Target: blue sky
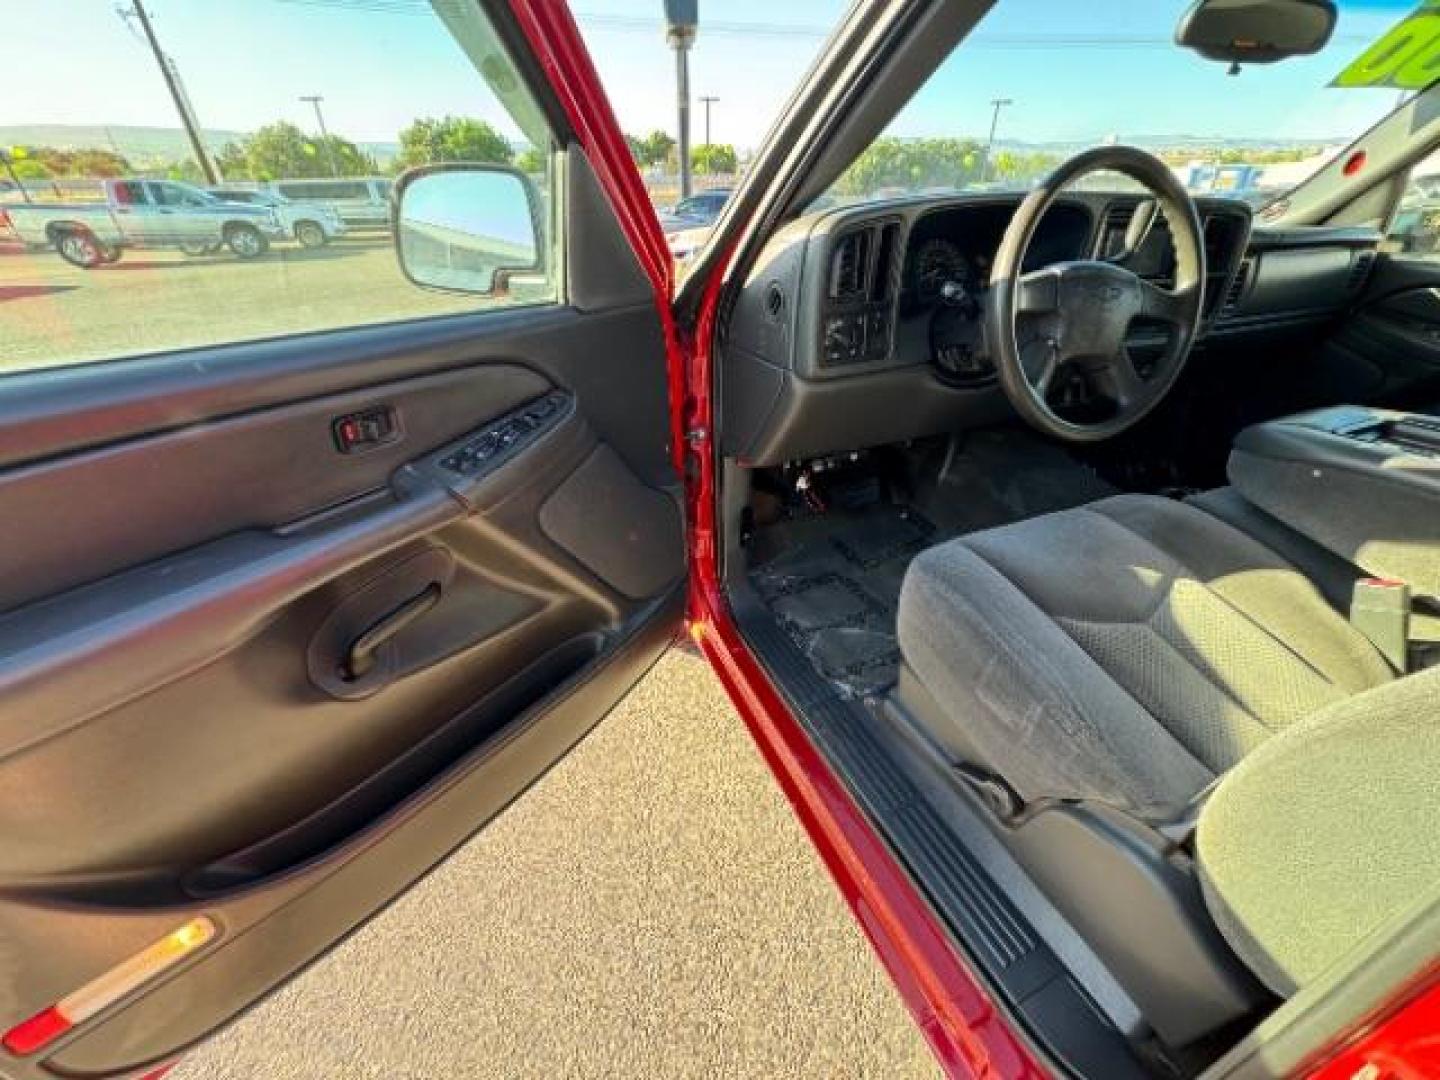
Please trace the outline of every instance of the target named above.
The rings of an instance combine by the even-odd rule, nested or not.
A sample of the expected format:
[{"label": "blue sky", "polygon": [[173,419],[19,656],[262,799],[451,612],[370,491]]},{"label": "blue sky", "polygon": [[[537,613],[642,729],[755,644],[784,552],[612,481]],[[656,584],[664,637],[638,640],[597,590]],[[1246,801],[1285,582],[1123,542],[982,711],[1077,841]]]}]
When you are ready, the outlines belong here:
[{"label": "blue sky", "polygon": [[[1247,70],[1237,78],[1174,47],[1169,38],[1186,0],[1002,0],[973,38],[958,49],[891,129],[902,135],[984,135],[994,96],[1015,99],[1002,120],[1001,135],[1035,142],[1201,135],[1327,137],[1352,135],[1394,105],[1395,94],[1378,90],[1326,90],[1324,85],[1372,39],[1414,6],[1405,0],[1344,2],[1337,40],[1318,57]],[[313,115],[298,95],[320,93],[330,129],[359,141],[390,141],[414,116],[452,113],[482,116],[515,131],[422,0],[148,0],[159,34],[179,66],[204,125],[245,131],[279,117],[313,128]],[[174,124],[173,111],[146,47],[114,11],[114,0],[5,0],[6,75],[0,123]],[[746,148],[755,146],[845,6],[842,0],[701,0],[701,27],[692,62],[692,93],[719,95],[713,114],[713,138]],[[574,0],[573,6],[624,127],[635,132],[674,125],[673,57],[663,42],[659,0]],[[1119,36],[1132,43],[1109,48],[1094,41]],[[696,141],[704,115],[696,103]]]}]

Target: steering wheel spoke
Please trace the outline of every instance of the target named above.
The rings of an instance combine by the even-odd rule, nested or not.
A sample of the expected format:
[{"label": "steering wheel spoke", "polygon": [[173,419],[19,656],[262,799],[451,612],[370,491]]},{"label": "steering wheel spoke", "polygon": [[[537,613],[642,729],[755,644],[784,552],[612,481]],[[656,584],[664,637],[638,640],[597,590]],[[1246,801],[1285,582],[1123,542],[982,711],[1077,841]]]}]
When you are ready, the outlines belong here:
[{"label": "steering wheel spoke", "polygon": [[1064,359],[1054,338],[1041,337],[1032,340],[1022,347],[1023,355],[1022,360],[1028,381],[1041,400],[1045,400],[1053,387],[1055,380]]},{"label": "steering wheel spoke", "polygon": [[1139,313],[1141,317],[1153,319],[1172,325],[1184,325],[1192,318],[1195,300],[1195,290],[1193,286],[1173,291],[1141,278],[1141,304]]},{"label": "steering wheel spoke", "polygon": [[1060,275],[1054,267],[1049,267],[1020,276],[1015,296],[1017,314],[1034,316],[1052,314],[1058,311],[1060,302]]},{"label": "steering wheel spoke", "polygon": [[1101,391],[1116,404],[1118,410],[1124,411],[1132,408],[1142,401],[1149,390],[1149,385],[1140,375],[1129,349],[1124,346],[1097,375]]}]

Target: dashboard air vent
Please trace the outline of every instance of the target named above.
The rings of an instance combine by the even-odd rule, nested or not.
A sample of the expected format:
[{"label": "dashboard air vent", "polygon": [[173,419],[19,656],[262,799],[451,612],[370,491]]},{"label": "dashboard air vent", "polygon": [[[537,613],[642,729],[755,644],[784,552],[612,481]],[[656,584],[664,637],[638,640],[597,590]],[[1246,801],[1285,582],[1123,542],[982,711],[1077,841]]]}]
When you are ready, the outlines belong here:
[{"label": "dashboard air vent", "polygon": [[1121,204],[1113,204],[1106,209],[1101,232],[1101,247],[1100,256],[1105,259],[1122,251],[1125,235],[1134,212],[1134,207]]},{"label": "dashboard air vent", "polygon": [[871,293],[871,299],[879,301],[889,299],[900,237],[900,225],[892,222],[884,225],[880,235],[879,251],[876,261],[876,276]]},{"label": "dashboard air vent", "polygon": [[1219,316],[1223,317],[1233,313],[1238,306],[1250,279],[1254,260],[1248,257],[1243,259],[1235,275],[1229,284],[1219,310]]},{"label": "dashboard air vent", "polygon": [[1352,261],[1347,282],[1347,289],[1351,294],[1359,293],[1364,287],[1368,279],[1375,257],[1374,253],[1370,251],[1361,251]]},{"label": "dashboard air vent", "polygon": [[843,235],[835,248],[832,259],[829,294],[831,299],[844,300],[864,298],[867,291],[871,266],[872,231],[867,228]]}]

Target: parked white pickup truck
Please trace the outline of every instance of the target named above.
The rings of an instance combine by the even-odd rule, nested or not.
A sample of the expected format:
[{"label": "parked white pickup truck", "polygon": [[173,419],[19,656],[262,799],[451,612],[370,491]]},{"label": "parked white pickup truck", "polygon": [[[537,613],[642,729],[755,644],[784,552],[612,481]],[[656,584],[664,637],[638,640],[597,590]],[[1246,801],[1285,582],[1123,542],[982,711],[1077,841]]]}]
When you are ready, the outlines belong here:
[{"label": "parked white pickup truck", "polygon": [[286,235],[291,236],[303,247],[311,249],[320,247],[347,233],[347,224],[335,210],[323,205],[295,202],[278,193],[251,189],[222,187],[206,189],[208,194],[223,201],[273,209]]},{"label": "parked white pickup truck", "polygon": [[118,260],[124,248],[178,247],[190,254],[201,254],[227,246],[237,257],[251,259],[267,252],[270,241],[288,235],[276,212],[270,208],[225,202],[191,185],[172,181],[132,180],[105,180],[100,183],[102,202],[8,202],[0,207],[0,229],[8,225],[18,239],[27,244],[53,246],[64,259],[79,267],[91,268]]}]

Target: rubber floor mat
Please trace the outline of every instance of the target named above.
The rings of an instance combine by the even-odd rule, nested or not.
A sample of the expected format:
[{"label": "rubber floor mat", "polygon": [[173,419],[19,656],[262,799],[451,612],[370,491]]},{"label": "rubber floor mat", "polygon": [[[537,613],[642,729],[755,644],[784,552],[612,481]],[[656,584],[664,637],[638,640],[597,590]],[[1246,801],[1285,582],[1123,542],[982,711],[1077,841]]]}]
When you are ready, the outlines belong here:
[{"label": "rubber floor mat", "polygon": [[750,581],[781,627],[822,676],[845,698],[867,697],[885,690],[896,681],[900,656],[895,633],[897,603],[905,569],[916,554],[944,538],[927,519],[909,509],[883,505],[856,515],[797,519],[765,529],[762,558],[750,575]]}]

